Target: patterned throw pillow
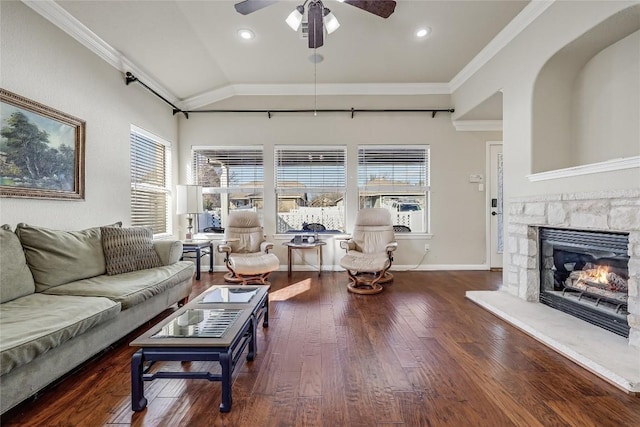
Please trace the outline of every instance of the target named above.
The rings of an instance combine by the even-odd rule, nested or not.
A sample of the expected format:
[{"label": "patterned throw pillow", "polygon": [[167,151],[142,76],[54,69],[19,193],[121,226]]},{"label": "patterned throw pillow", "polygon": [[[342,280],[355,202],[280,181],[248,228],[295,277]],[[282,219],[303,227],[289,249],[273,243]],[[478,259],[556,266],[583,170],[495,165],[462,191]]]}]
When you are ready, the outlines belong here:
[{"label": "patterned throw pillow", "polygon": [[160,258],[153,246],[153,233],[151,227],[132,227],[128,228],[106,227],[101,227],[102,244],[105,258],[106,268],[107,275],[114,275],[139,270],[152,268],[162,266]]}]

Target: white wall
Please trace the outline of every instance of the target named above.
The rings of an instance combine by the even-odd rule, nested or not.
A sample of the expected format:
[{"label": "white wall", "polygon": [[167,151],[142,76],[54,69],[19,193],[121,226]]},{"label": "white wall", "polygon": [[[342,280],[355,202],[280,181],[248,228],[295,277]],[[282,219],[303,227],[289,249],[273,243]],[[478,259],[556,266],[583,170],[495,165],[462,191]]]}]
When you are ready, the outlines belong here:
[{"label": "white wall", "polygon": [[[86,198],[82,201],[65,201],[0,198],[0,222],[14,226],[20,222],[60,229],[79,229],[121,220],[127,225],[130,221],[129,130],[132,123],[169,141],[177,141],[177,119],[172,116],[171,108],[138,85],[125,86],[123,75],[22,3],[15,1],[1,1],[0,5],[1,25],[0,64],[0,87],[86,121]],[[173,156],[177,158],[177,147]]]},{"label": "white wall", "polygon": [[[275,201],[273,185],[273,147],[280,144],[303,145],[347,145],[348,179],[347,205],[349,213],[346,224],[347,231],[352,228],[358,206],[357,195],[357,144],[429,144],[431,148],[431,230],[433,234],[430,240],[425,236],[398,236],[401,241],[393,264],[400,268],[415,268],[422,258],[425,241],[432,247],[425,261],[425,265],[480,266],[485,265],[485,192],[479,192],[477,184],[469,183],[469,174],[485,174],[485,142],[496,135],[483,137],[482,133],[455,132],[449,113],[439,113],[432,119],[430,113],[359,113],[352,119],[348,113],[289,114],[275,113],[270,120],[266,114],[191,114],[189,119],[180,118],[180,182],[189,182],[191,146],[263,145],[265,168],[265,231],[272,239],[275,231]],[[317,108],[448,108],[451,102],[448,96],[362,97],[319,97]],[[311,108],[315,105],[313,97],[237,97],[205,108],[225,109],[294,108]],[[338,264],[343,253],[326,248],[325,264]],[[285,248],[277,244],[277,253],[284,265],[286,261]]]}]

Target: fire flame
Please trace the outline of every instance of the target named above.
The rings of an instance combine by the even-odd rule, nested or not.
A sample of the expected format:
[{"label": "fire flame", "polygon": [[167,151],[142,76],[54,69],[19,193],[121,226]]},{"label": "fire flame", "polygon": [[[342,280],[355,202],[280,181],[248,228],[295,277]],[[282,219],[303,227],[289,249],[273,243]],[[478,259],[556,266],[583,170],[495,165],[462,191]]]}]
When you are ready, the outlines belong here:
[{"label": "fire flame", "polygon": [[608,284],[608,280],[607,275],[609,271],[608,267],[604,266],[598,266],[597,269],[591,269],[586,271],[582,271],[580,275],[584,277],[582,278],[587,278],[591,281],[597,283]]}]

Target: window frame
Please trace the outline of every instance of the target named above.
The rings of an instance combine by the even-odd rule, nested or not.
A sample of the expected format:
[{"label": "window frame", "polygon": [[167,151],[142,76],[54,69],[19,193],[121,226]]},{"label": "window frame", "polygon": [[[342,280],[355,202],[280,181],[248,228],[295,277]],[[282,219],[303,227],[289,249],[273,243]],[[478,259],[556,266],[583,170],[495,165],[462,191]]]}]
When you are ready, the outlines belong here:
[{"label": "window frame", "polygon": [[[262,220],[264,213],[264,198],[265,194],[264,177],[265,173],[264,150],[264,145],[231,146],[225,145],[218,145],[210,146],[192,146],[191,151],[191,164],[192,168],[191,175],[192,181],[197,185],[201,185],[203,189],[203,197],[209,194],[218,194],[222,195],[239,194],[261,194],[258,199],[262,200],[262,207],[258,208],[253,207],[258,213]],[[260,158],[261,172],[256,175],[261,175],[261,181],[253,180],[253,185],[260,181],[261,185],[245,186],[240,185],[236,186],[231,186],[209,187],[199,182],[197,158],[196,157],[197,153],[206,152],[232,152],[253,151],[261,153],[254,158]],[[220,226],[223,229],[230,210],[230,200],[227,198],[226,202],[221,201]],[[223,231],[208,231],[204,233],[223,234]],[[221,209],[223,204],[226,209]],[[201,233],[204,231],[197,231]]]},{"label": "window frame", "polygon": [[[405,235],[430,235],[431,199],[431,146],[428,144],[411,144],[393,145],[371,144],[358,144],[357,149],[357,205],[359,210],[361,207],[361,200],[363,192],[368,191],[377,191],[382,192],[391,189],[389,193],[389,200],[393,199],[393,192],[404,192],[406,197],[406,192],[414,192],[420,195],[416,197],[424,198],[424,203],[423,207],[424,213],[422,220],[420,221],[422,230],[409,232]],[[392,184],[380,185],[366,185],[363,181],[363,175],[368,173],[365,166],[371,162],[361,161],[368,151],[380,155],[380,153],[386,151],[390,152],[388,158],[393,158],[392,152],[408,151],[406,150],[417,150],[424,151],[424,162],[419,162],[424,165],[424,175],[418,178],[418,185],[394,185],[393,183],[408,179],[409,175],[405,172],[397,174],[393,174],[393,166],[391,166],[391,176],[385,177]],[[383,169],[386,173],[390,172],[388,168]],[[402,212],[401,208],[398,208],[398,213]],[[403,196],[399,195],[395,197],[401,198]],[[382,199],[382,195],[378,196]]]},{"label": "window frame", "polygon": [[[343,234],[345,231],[347,215],[346,208],[347,191],[348,149],[347,145],[325,145],[321,146],[287,145],[274,145],[274,181],[276,234],[301,233],[305,232],[302,225],[300,229],[292,229],[284,231],[278,229],[279,219],[281,213],[279,207],[281,194],[305,194],[305,201],[307,194],[330,193],[338,193],[342,195],[342,205],[334,205],[338,207],[342,206],[339,213],[339,218],[332,224],[338,223],[340,228],[335,228],[330,224],[323,224],[327,229],[327,233]],[[283,166],[281,153],[306,153],[310,156],[319,155],[334,155],[340,152],[342,162],[341,166],[342,170],[332,174],[331,178],[337,180],[337,185],[327,185],[322,183],[323,179],[314,182],[309,186],[299,186],[281,185],[289,181],[283,178],[289,173],[281,173]],[[313,223],[324,222],[315,215],[310,214],[308,219],[303,222]],[[307,167],[317,167],[311,165],[313,158]],[[302,177],[304,173],[297,175]]]}]

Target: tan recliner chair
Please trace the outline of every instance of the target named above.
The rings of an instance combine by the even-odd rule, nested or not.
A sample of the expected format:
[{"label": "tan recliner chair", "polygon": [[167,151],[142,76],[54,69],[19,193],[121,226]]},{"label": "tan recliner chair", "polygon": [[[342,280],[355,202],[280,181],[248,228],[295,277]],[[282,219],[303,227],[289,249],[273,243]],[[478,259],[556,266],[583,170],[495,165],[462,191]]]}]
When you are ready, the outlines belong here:
[{"label": "tan recliner chair", "polygon": [[361,294],[376,294],[383,290],[382,284],[393,280],[392,274],[388,272],[393,260],[392,254],[397,248],[390,212],[383,208],[369,208],[358,211],[356,222],[351,238],[340,242],[341,248],[345,249],[347,253],[340,261],[340,265],[345,268],[351,281],[347,287],[350,292]]},{"label": "tan recliner chair", "polygon": [[229,271],[225,276],[225,281],[246,284],[253,283],[268,284],[267,279],[269,275],[279,267],[279,258],[268,251],[273,248],[273,243],[266,242],[257,212],[251,211],[232,211],[229,215],[227,224],[225,228],[225,240],[218,247],[218,253],[225,253],[225,265]]}]

